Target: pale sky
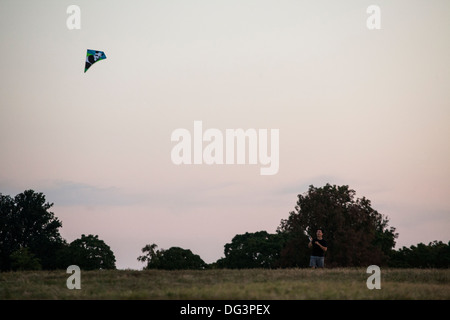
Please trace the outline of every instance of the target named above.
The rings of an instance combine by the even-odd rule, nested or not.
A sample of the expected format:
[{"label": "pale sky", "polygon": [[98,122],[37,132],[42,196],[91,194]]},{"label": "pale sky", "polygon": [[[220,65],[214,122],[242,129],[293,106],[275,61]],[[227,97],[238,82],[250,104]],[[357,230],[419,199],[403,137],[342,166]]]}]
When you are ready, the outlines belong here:
[{"label": "pale sky", "polygon": [[[156,243],[161,250],[176,246],[191,250],[209,264],[222,257],[224,246],[237,234],[265,230],[272,233],[296,206],[297,194],[306,192],[311,184],[317,187],[327,184],[346,185],[372,201],[372,207],[388,217],[399,234],[396,248],[439,240],[449,242],[450,235],[450,0],[284,1],[245,0],[209,1],[205,0],[139,1],[0,1],[0,193],[13,196],[27,189],[43,192],[54,205],[52,211],[62,222],[61,234],[69,243],[85,234],[98,235],[115,252],[117,268],[141,269],[144,265],[136,260],[145,244]],[[194,121],[202,121],[204,129],[268,129],[279,129],[279,172],[274,175],[260,175],[260,164],[228,165],[176,165],[171,161],[172,132],[180,127],[194,133]],[[74,3],[80,7],[81,29],[68,30],[66,8]],[[86,49],[103,50],[108,59],[96,63],[84,74]],[[369,5],[379,5],[381,29],[369,30],[366,25]]]}]

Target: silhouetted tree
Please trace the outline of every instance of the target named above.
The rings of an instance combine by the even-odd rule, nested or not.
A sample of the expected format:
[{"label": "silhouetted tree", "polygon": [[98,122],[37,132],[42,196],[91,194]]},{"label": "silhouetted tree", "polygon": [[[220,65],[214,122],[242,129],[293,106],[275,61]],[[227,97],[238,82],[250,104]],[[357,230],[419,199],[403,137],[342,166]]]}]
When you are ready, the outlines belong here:
[{"label": "silhouetted tree", "polygon": [[285,243],[286,237],[282,234],[269,234],[266,230],[253,233],[247,233],[234,236],[231,243],[226,244],[224,250],[225,257],[217,261],[217,266],[224,268],[273,268],[279,266],[280,253]]},{"label": "silhouetted tree", "polygon": [[364,197],[355,199],[355,191],[346,186],[333,186],[327,184],[323,187],[317,188],[311,185],[307,193],[298,195],[298,200],[294,211],[290,212],[288,219],[282,220],[278,229],[278,233],[285,233],[290,235],[290,239],[282,252],[281,259],[283,266],[307,266],[310,251],[307,246],[308,240],[307,236],[314,236],[317,229],[321,228],[324,232],[324,237],[329,245],[326,254],[326,265],[331,266],[367,266],[373,264],[382,265],[386,263],[391,250],[395,245],[395,240],[398,235],[393,227],[388,228],[388,219],[372,208],[370,200]]},{"label": "silhouetted tree", "polygon": [[166,250],[162,249],[158,251],[156,243],[151,245],[147,245],[141,250],[146,255],[138,256],[137,260],[148,264],[143,269],[158,269],[173,270],[196,269],[204,269],[209,266],[201,259],[199,255],[193,254],[191,250],[185,249],[178,247],[172,247]]},{"label": "silhouetted tree", "polygon": [[0,270],[10,270],[12,267],[12,259],[11,255],[14,254],[13,258],[17,260],[21,256],[25,255],[33,256],[33,259],[38,259],[43,269],[53,269],[57,268],[57,251],[64,247],[65,243],[60,234],[59,229],[62,225],[60,221],[49,211],[53,204],[46,202],[45,197],[42,193],[37,193],[32,190],[26,190],[13,198],[7,195],[0,194]]},{"label": "silhouetted tree", "polygon": [[141,250],[144,255],[138,257],[137,260],[141,262],[146,263],[146,265],[143,269],[156,269],[159,265],[159,258],[161,255],[161,251],[156,248],[159,247],[155,244],[146,244]]},{"label": "silhouetted tree", "polygon": [[417,244],[417,246],[403,247],[397,251],[393,251],[391,257],[389,264],[391,267],[414,268],[450,268],[450,240],[447,245],[441,241],[434,241],[426,245],[422,243]]},{"label": "silhouetted tree", "polygon": [[70,265],[78,265],[83,270],[108,269],[116,269],[115,263],[116,259],[111,249],[104,241],[99,239],[97,235],[90,235],[86,236],[83,234],[80,239],[77,239],[70,243],[69,247],[70,261]]}]

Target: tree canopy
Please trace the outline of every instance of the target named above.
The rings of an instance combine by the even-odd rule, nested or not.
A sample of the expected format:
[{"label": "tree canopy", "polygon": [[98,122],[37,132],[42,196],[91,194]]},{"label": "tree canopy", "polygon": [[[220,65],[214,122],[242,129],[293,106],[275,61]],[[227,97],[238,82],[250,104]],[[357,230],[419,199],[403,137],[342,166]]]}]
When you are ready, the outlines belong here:
[{"label": "tree canopy", "polygon": [[[209,267],[226,268],[258,268],[307,267],[311,252],[308,246],[309,236],[314,237],[317,229],[322,229],[329,248],[326,253],[326,267],[351,267],[372,265],[417,268],[450,268],[450,243],[434,241],[426,245],[422,243],[408,248],[404,247],[397,251],[393,250],[398,235],[395,228],[390,226],[388,218],[373,208],[370,200],[364,197],[356,199],[356,192],[346,185],[340,186],[327,184],[322,187],[309,186],[308,191],[298,195],[296,205],[287,218],[282,220],[275,233],[261,231],[236,235],[224,247],[224,257],[209,265],[190,250],[177,247],[158,250],[156,244],[147,245],[142,249],[143,255],[137,259],[146,264],[144,269],[204,269]],[[13,197],[0,193],[0,271],[17,270],[64,269],[73,264],[85,270],[100,269],[115,269],[115,257],[110,247],[96,235],[84,235],[68,244],[59,233],[62,223],[50,210],[54,204],[46,201],[45,196],[32,190],[27,190]]]},{"label": "tree canopy", "polygon": [[426,245],[422,243],[408,247],[403,247],[397,251],[392,251],[390,262],[390,266],[394,267],[409,268],[450,268],[450,241],[446,244],[441,241],[434,241]]},{"label": "tree canopy", "polygon": [[193,269],[203,269],[207,268],[207,264],[201,259],[199,255],[193,254],[191,250],[178,247],[172,247],[166,250],[162,249],[157,251],[157,244],[150,244],[141,249],[144,255],[138,257],[137,260],[148,264],[143,269],[161,269],[170,270]]},{"label": "tree canopy", "polygon": [[[53,204],[46,202],[45,196],[32,190],[26,190],[13,198],[7,195],[0,194],[0,270],[8,270],[12,268],[12,264],[11,254],[17,261],[18,257],[31,254],[35,260],[34,264],[39,263],[43,269],[53,269],[57,263],[57,257],[56,252],[66,243],[59,233],[59,229],[62,225],[61,221],[55,217],[53,213],[49,211]],[[27,247],[26,251],[22,250]]]},{"label": "tree canopy", "polygon": [[295,211],[291,211],[288,218],[281,221],[278,232],[287,234],[291,237],[281,255],[282,265],[287,266],[305,266],[308,260],[309,250],[307,246],[309,236],[314,237],[316,230],[320,228],[324,233],[324,239],[328,241],[327,262],[328,266],[338,266],[343,267],[369,265],[373,264],[380,265],[386,264],[391,250],[395,245],[395,240],[398,235],[393,227],[388,226],[389,219],[371,207],[371,201],[364,197],[355,199],[355,191],[346,186],[339,186],[327,184],[323,187],[318,188],[311,185],[305,194],[299,194]]},{"label": "tree canopy", "polygon": [[15,270],[64,269],[73,263],[83,269],[115,268],[115,257],[109,246],[96,236],[91,235],[87,236],[82,235],[81,239],[74,240],[70,245],[61,237],[59,230],[62,226],[61,222],[50,210],[53,204],[46,201],[44,194],[29,189],[13,197],[6,195],[0,194],[0,271]]},{"label": "tree canopy", "polygon": [[115,269],[115,257],[109,246],[104,241],[99,239],[97,235],[90,235],[86,236],[82,234],[81,238],[77,239],[70,243],[69,248],[71,264],[77,265],[84,270],[107,269]]},{"label": "tree canopy", "polygon": [[233,238],[231,243],[226,244],[224,250],[225,257],[217,262],[217,267],[232,268],[273,268],[279,266],[280,253],[285,243],[285,237],[281,234],[270,234],[266,231],[259,231],[254,233],[248,233],[237,235]]}]

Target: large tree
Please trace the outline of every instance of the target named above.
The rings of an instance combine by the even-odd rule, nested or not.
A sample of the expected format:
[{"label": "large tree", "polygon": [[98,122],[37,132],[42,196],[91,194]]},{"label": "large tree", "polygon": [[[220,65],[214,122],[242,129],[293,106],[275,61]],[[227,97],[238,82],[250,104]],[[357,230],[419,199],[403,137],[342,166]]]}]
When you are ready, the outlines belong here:
[{"label": "large tree", "polygon": [[[0,194],[0,270],[9,270],[15,265],[17,265],[18,257],[24,257],[24,255],[30,255],[40,264],[43,269],[53,269],[58,267],[57,264],[58,258],[56,253],[66,244],[58,231],[62,224],[49,210],[54,204],[46,202],[45,197],[42,193],[38,193],[31,190],[26,190],[13,198],[7,195]],[[15,263],[11,264],[14,259]]]},{"label": "large tree", "polygon": [[225,268],[271,268],[278,267],[279,265],[280,252],[285,244],[285,236],[282,234],[270,234],[265,231],[257,231],[259,232],[241,234],[234,236],[231,243],[227,243],[224,248],[225,257],[217,261],[217,266]]},{"label": "large tree", "polygon": [[151,245],[147,245],[142,249],[143,255],[138,257],[137,260],[148,264],[143,269],[159,269],[172,270],[195,269],[203,269],[207,268],[207,264],[201,259],[199,255],[194,254],[191,250],[178,247],[172,247],[166,250],[162,249],[158,251],[156,243]]},{"label": "large tree", "polygon": [[70,255],[69,260],[71,264],[79,266],[82,270],[109,269],[116,269],[115,263],[116,259],[110,247],[102,240],[98,238],[98,235],[89,235],[87,236],[83,234],[80,239],[77,239],[70,243],[68,251]]},{"label": "large tree", "polygon": [[305,194],[299,194],[295,211],[290,212],[288,219],[282,220],[277,231],[281,233],[288,234],[290,238],[281,255],[282,266],[307,266],[310,251],[307,246],[308,241],[308,235],[314,237],[317,229],[321,228],[324,232],[324,237],[328,243],[328,250],[326,254],[326,265],[331,266],[367,266],[373,264],[381,265],[385,263],[390,252],[395,245],[395,240],[398,235],[393,227],[388,227],[388,219],[371,207],[371,201],[364,197],[355,199],[355,191],[346,186],[339,186],[327,184],[323,187],[318,188],[311,185]]}]

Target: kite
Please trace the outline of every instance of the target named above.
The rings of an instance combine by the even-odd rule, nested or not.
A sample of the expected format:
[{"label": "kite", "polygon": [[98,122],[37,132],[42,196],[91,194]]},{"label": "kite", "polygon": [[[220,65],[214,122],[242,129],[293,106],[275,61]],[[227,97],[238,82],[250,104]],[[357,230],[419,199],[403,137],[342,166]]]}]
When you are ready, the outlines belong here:
[{"label": "kite", "polygon": [[92,50],[88,49],[87,51],[86,58],[85,68],[84,72],[86,72],[95,62],[106,59],[106,56],[104,52],[102,51]]}]

